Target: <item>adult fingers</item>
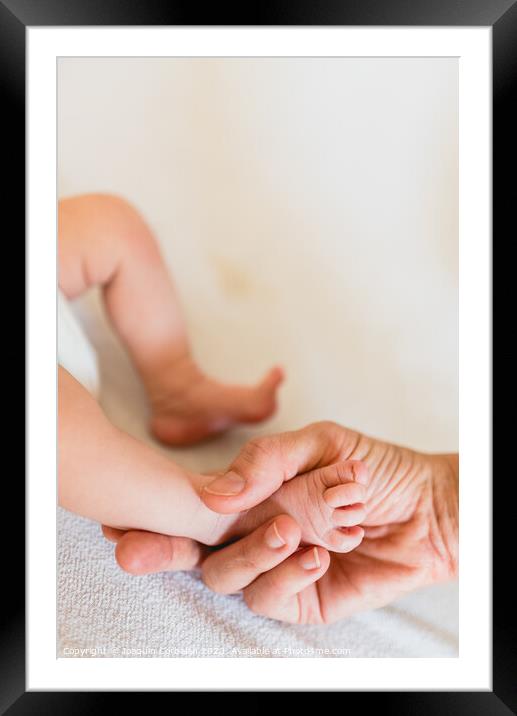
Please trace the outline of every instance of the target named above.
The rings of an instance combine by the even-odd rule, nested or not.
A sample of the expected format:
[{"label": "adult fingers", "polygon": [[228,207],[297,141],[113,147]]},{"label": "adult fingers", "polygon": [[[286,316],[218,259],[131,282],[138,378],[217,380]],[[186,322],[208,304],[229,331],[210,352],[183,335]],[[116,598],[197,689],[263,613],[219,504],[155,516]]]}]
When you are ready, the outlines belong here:
[{"label": "adult fingers", "polygon": [[120,567],[125,571],[133,575],[141,575],[165,571],[191,570],[199,566],[208,549],[193,540],[182,537],[174,537],[150,532],[135,530],[131,530],[120,535],[112,535],[118,537],[115,552],[115,557]]},{"label": "adult fingers", "polygon": [[236,513],[250,508],[263,501],[279,488],[283,482],[290,479],[298,474],[335,461],[336,457],[352,451],[358,440],[359,435],[331,422],[320,422],[308,426],[300,430],[255,439],[247,443],[226,472],[207,482],[201,490],[201,499],[213,511],[225,514]]},{"label": "adult fingers", "polygon": [[[312,585],[324,575],[330,564],[330,555],[323,547],[309,547],[297,552],[275,568],[258,577],[251,585],[244,590],[244,599],[251,610],[260,615],[279,620],[294,623],[319,623],[323,621],[317,588],[310,590]],[[304,599],[299,599],[300,594],[305,590],[309,590]]]},{"label": "adult fingers", "polygon": [[212,553],[204,562],[202,568],[202,578],[206,585],[215,592],[226,594],[238,592],[255,580],[261,574],[275,567],[295,551],[298,547],[301,535],[301,531],[294,519],[286,515],[280,515],[269,521],[250,534],[228,546]]},{"label": "adult fingers", "polygon": [[110,542],[117,543],[120,539],[127,531],[105,525],[101,526],[104,537]]}]

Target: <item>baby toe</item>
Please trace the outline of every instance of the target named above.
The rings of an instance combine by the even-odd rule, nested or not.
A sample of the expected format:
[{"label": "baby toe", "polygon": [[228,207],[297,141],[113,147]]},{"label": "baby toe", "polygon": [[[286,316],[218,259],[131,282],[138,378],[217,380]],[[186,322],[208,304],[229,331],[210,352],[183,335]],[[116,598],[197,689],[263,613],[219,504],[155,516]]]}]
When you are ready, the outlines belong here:
[{"label": "baby toe", "polygon": [[356,482],[365,486],[368,484],[369,478],[368,468],[366,464],[360,460],[350,460],[346,461],[348,468],[352,474],[352,479]]},{"label": "baby toe", "polygon": [[276,366],[269,371],[260,384],[259,389],[263,392],[267,394],[273,394],[276,390],[279,385],[283,382],[284,378],[284,371],[280,366]]},{"label": "baby toe", "polygon": [[335,463],[320,470],[320,477],[327,488],[350,483],[356,483],[365,486],[368,480],[368,473],[366,465],[360,461],[354,460],[349,460],[341,462]]},{"label": "baby toe", "polygon": [[350,483],[342,484],[328,489],[323,493],[323,498],[329,507],[336,508],[359,503],[365,502],[366,498],[366,488],[361,484],[354,482],[348,482]]},{"label": "baby toe", "polygon": [[336,527],[351,527],[359,524],[365,519],[366,513],[365,505],[361,503],[357,503],[352,505],[335,509],[332,514],[332,520]]},{"label": "baby toe", "polygon": [[364,530],[358,526],[354,526],[352,527],[335,528],[329,531],[326,536],[326,542],[330,551],[345,553],[349,552],[358,547],[362,540],[364,535]]}]

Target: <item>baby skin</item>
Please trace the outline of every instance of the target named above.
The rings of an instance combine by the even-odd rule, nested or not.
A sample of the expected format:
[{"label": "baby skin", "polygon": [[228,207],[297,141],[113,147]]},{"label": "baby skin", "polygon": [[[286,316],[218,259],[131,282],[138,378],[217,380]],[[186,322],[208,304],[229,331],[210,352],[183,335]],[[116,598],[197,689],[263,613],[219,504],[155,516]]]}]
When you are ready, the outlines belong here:
[{"label": "baby skin", "polygon": [[[358,525],[365,519],[366,483],[366,469],[363,463],[356,461],[338,463],[298,476],[286,482],[269,498],[252,509],[238,515],[218,515],[215,520],[211,511],[205,516],[204,539],[200,540],[206,544],[219,544],[233,538],[243,536],[270,519],[281,514],[288,514],[295,518],[302,530],[302,543],[318,545],[335,552],[349,552],[360,544],[365,531]],[[273,520],[268,536],[270,547],[281,547],[284,543]]]},{"label": "baby skin", "polygon": [[[286,481],[268,500],[240,515],[219,515],[206,508],[199,495],[215,477],[187,472],[150,447],[129,436],[110,423],[93,397],[63,368],[59,366],[59,499],[61,506],[112,527],[142,529],[170,535],[189,537],[214,546],[240,537],[271,518],[269,538],[272,543],[282,540],[273,520],[276,515],[291,514],[302,528],[302,541],[338,552],[349,552],[361,542],[363,534],[365,467],[359,462],[338,463]],[[248,387],[223,384],[205,375],[192,356],[176,293],[149,227],[131,205],[118,198],[105,195],[87,195],[59,202],[58,252],[60,289],[71,300],[91,287],[99,285],[112,325],[126,347],[146,391],[150,408],[150,430],[157,439],[169,445],[187,445],[206,439],[240,423],[256,423],[269,417],[275,411],[277,390],[284,377],[280,368],[272,368],[256,386]]]},{"label": "baby skin", "polygon": [[[124,529],[132,528],[182,537],[189,537],[208,545],[219,545],[245,535],[270,519],[271,523],[267,537],[271,548],[282,547],[282,538],[276,528],[274,517],[283,514],[290,514],[302,528],[302,543],[322,546],[335,552],[350,552],[362,542],[363,530],[358,524],[364,520],[367,474],[364,463],[354,460],[339,462],[295,477],[283,483],[273,495],[252,509],[236,515],[220,515],[208,509],[199,497],[204,490],[210,492],[210,484],[217,475],[203,475],[184,470],[163,455],[125,433],[110,423],[93,397],[64,369],[59,367],[59,502],[61,506],[107,525]],[[225,475],[231,489],[232,471]]]},{"label": "baby skin", "polygon": [[271,369],[259,384],[251,387],[223,384],[205,375],[196,364],[188,353],[154,370],[147,380],[147,390],[152,413],[150,428],[154,436],[163,443],[176,446],[193,444],[222,432],[238,424],[248,424],[261,422],[271,416],[276,408],[276,391],[283,379],[283,371],[278,367]]},{"label": "baby skin", "polygon": [[61,200],[59,207],[58,238],[59,286],[67,298],[74,299],[93,286],[101,287],[107,313],[115,330],[125,345],[146,389],[150,407],[150,430],[157,439],[169,445],[188,445],[204,440],[240,423],[257,423],[270,417],[276,409],[276,391],[283,379],[282,370],[278,367],[272,368],[257,385],[250,387],[223,384],[205,375],[193,358],[175,290],[152,233],[138,212],[124,200],[108,195],[92,194]]}]

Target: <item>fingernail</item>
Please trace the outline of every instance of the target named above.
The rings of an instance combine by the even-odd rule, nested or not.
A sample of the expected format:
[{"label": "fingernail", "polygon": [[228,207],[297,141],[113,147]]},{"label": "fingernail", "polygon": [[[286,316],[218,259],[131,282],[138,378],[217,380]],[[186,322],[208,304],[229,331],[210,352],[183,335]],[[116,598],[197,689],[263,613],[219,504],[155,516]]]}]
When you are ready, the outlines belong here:
[{"label": "fingernail", "polygon": [[300,556],[299,560],[300,564],[304,569],[308,570],[312,570],[320,568],[321,564],[317,548],[314,547],[309,550],[305,552]]},{"label": "fingernail", "polygon": [[269,526],[264,535],[265,542],[270,548],[275,549],[285,546],[286,542],[282,537],[279,532],[275,521],[273,524]]},{"label": "fingernail", "polygon": [[246,484],[245,480],[239,475],[235,473],[228,473],[219,477],[204,487],[204,490],[209,493],[220,496],[234,496],[239,494],[243,491]]}]

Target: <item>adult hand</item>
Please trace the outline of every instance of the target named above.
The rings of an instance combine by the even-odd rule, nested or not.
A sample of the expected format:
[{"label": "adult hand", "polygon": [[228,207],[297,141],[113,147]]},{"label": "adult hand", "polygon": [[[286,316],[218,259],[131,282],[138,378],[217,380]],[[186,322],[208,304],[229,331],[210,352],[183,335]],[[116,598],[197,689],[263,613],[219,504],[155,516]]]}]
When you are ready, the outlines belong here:
[{"label": "adult hand", "polygon": [[211,554],[187,540],[148,533],[129,533],[119,541],[117,558],[122,567],[135,573],[202,566],[205,580],[213,590],[225,593],[243,588],[245,601],[256,612],[273,618],[300,623],[332,622],[358,611],[379,607],[416,588],[455,576],[457,569],[458,509],[458,460],[456,455],[426,455],[368,438],[333,423],[324,422],[311,425],[301,430],[252,441],[246,445],[228,471],[234,481],[243,480],[245,487],[239,494],[203,494],[203,499],[214,509],[219,506],[221,512],[230,512],[227,504],[250,504],[250,494],[267,496],[283,482],[299,473],[348,459],[362,460],[368,467],[365,537],[360,547],[347,554],[329,554],[320,546],[292,554],[298,546],[299,530],[290,517],[274,518],[275,525],[287,544],[276,552],[265,541],[269,524],[236,543]]},{"label": "adult hand", "polygon": [[131,575],[142,575],[165,571],[193,570],[199,567],[209,552],[209,548],[190,539],[182,537],[174,537],[141,530],[130,530],[126,531],[103,525],[102,530],[105,538],[112,542],[116,543],[115,556],[120,567]]},{"label": "adult hand", "polygon": [[[206,547],[190,539],[134,530],[125,531],[106,526],[101,527],[107,540],[117,543],[115,554],[119,566],[130,574],[139,575],[165,571],[195,570],[200,569],[205,583],[219,593],[233,593],[243,590],[258,577],[269,570],[273,569],[298,550],[300,539],[300,529],[292,517],[285,515],[280,515],[267,522],[245,537],[222,549]],[[288,586],[283,591],[284,600],[289,592],[294,600],[297,593],[324,573],[329,563],[328,552],[319,548],[310,547],[297,553],[297,559],[292,568]],[[282,534],[283,545],[278,543],[277,534]],[[315,554],[319,555],[315,564]]]},{"label": "adult hand", "polygon": [[[274,618],[297,623],[329,623],[359,611],[380,607],[417,588],[453,577],[457,574],[458,528],[458,457],[454,455],[427,455],[369,438],[332,423],[313,424],[302,430],[250,441],[229,469],[235,484],[241,477],[245,488],[237,495],[206,495],[202,498],[213,509],[228,513],[228,505],[248,505],[249,495],[265,494],[260,481],[267,478],[267,489],[299,473],[349,459],[361,460],[368,468],[365,532],[363,543],[347,554],[329,554],[318,547],[318,558],[324,573],[316,569],[311,575],[300,561],[306,558],[296,554],[256,578],[244,590],[245,598],[252,611]],[[219,555],[219,569],[225,580],[211,573],[210,587],[216,591],[224,591],[228,574],[239,572],[239,566],[226,561],[223,549]],[[296,588],[304,580],[305,587]]]}]

